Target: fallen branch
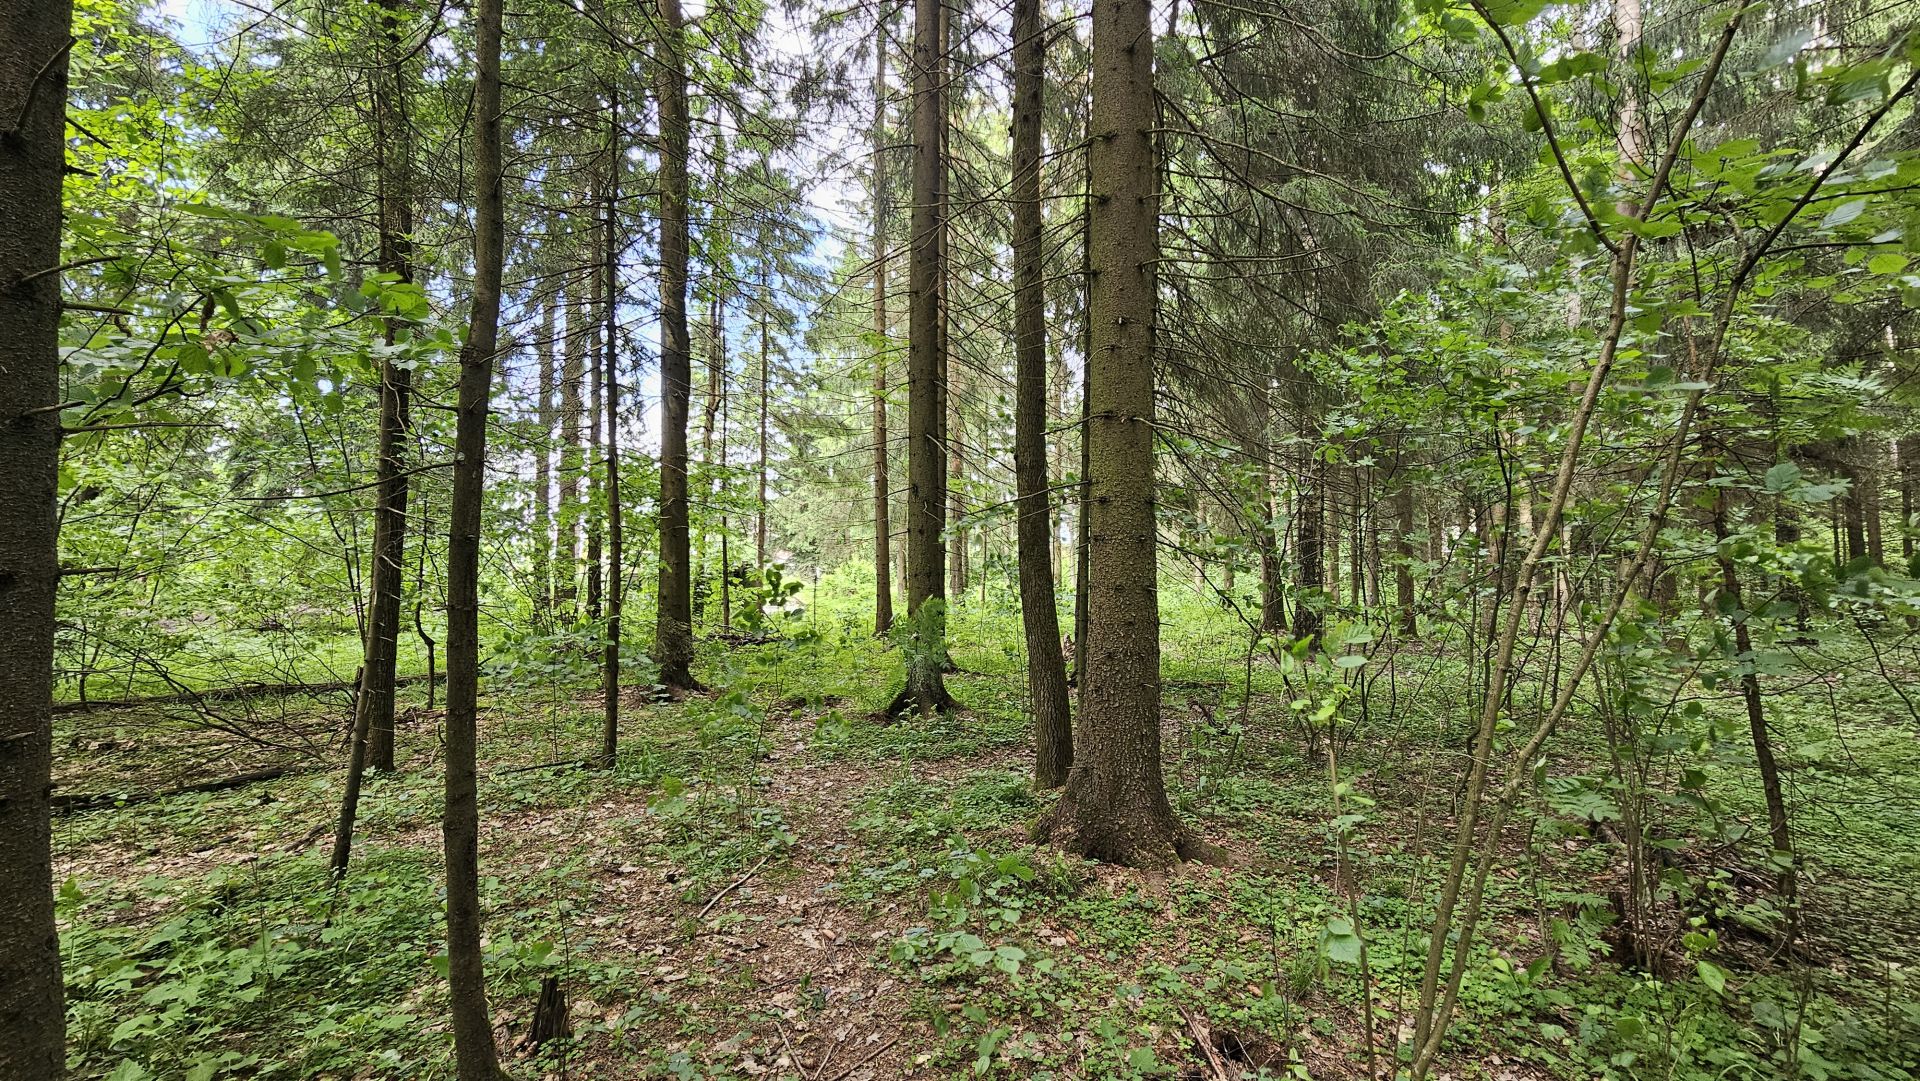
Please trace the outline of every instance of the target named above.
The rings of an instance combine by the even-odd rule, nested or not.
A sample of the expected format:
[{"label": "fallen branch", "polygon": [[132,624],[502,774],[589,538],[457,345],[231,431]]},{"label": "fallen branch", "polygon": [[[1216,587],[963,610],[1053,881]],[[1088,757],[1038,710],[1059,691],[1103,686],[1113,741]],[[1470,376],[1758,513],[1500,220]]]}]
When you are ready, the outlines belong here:
[{"label": "fallen branch", "polygon": [[281,766],[266,768],[215,780],[138,793],[53,794],[50,800],[54,813],[65,814],[86,810],[151,802],[186,794],[207,793],[231,790],[290,775],[313,772],[319,767],[305,766]]},{"label": "fallen branch", "polygon": [[700,911],[696,919],[703,920],[719,901],[749,880],[772,859],[770,854],[764,857],[741,877],[714,895]]},{"label": "fallen branch", "polygon": [[1214,1045],[1210,1029],[1195,1013],[1187,1012],[1183,1014],[1190,1034],[1199,1048],[1212,1077],[1222,1081],[1230,1081],[1231,1075],[1224,1060]]},{"label": "fallen branch", "polygon": [[857,1069],[893,1046],[901,1038],[896,1035],[850,1065],[827,1081],[843,1081]]},{"label": "fallen branch", "polygon": [[[137,708],[150,706],[238,700],[279,695],[316,694],[356,690],[357,681],[347,680],[325,683],[250,683],[206,690],[108,700],[56,703],[51,709],[56,714]],[[395,687],[423,681],[429,677],[423,674],[396,678]]]}]

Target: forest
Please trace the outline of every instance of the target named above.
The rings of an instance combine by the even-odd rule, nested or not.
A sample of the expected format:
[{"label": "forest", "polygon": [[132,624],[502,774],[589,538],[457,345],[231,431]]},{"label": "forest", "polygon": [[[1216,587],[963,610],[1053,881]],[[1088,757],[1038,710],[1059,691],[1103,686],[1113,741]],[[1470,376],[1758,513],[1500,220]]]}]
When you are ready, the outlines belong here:
[{"label": "forest", "polygon": [[1877,0],[0,0],[0,1081],[1176,1079],[1912,1081],[1920,1063],[1920,381],[1920,3]]}]

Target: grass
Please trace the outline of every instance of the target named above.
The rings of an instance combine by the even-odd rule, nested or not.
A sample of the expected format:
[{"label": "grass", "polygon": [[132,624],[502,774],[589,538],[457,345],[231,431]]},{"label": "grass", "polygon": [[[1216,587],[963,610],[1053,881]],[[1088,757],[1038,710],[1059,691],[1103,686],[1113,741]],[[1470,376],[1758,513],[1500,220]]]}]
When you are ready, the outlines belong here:
[{"label": "grass", "polygon": [[[832,596],[780,641],[701,656],[714,695],[627,708],[619,766],[609,773],[565,766],[597,746],[599,715],[587,670],[526,645],[483,702],[483,861],[491,990],[504,1046],[524,1034],[542,977],[560,975],[571,998],[575,1037],[564,1049],[510,1052],[523,1075],[686,1078],[819,1077],[859,1064],[879,1077],[1176,1077],[1193,1068],[1200,1029],[1273,1077],[1362,1077],[1368,1000],[1382,1072],[1408,1028],[1457,791],[1465,671],[1433,647],[1349,670],[1343,682],[1246,660],[1246,637],[1228,614],[1198,605],[1169,610],[1164,717],[1169,794],[1182,815],[1232,854],[1232,865],[1153,877],[1087,864],[1029,844],[1028,830],[1054,797],[1029,790],[1025,696],[1016,615],[1003,603],[959,608],[951,624],[960,716],[894,724],[875,717],[894,689],[896,656],[865,633],[856,603]],[[1621,847],[1602,716],[1573,717],[1498,863],[1443,1064],[1455,1076],[1909,1078],[1920,1072],[1920,998],[1905,976],[1913,957],[1920,765],[1910,717],[1886,685],[1838,677],[1785,686],[1770,699],[1804,852],[1810,953],[1791,960],[1740,926],[1753,890],[1760,806],[1738,713],[1722,691],[1662,713],[1643,749],[1657,835],[1676,839],[1660,916],[1672,942],[1651,973],[1615,959]],[[234,791],[182,796],[63,817],[57,826],[75,1077],[443,1078],[449,1057],[440,951],[437,717],[409,687],[399,775],[373,778],[363,799],[354,873],[336,888],[323,866],[338,772],[299,773]],[[65,719],[63,780],[78,789],[219,766],[176,749],[201,732],[191,716],[134,714]],[[324,745],[340,718],[316,700],[285,709]],[[87,752],[80,725],[141,733],[125,751]],[[1859,644],[1837,641],[1816,661],[1838,672],[1860,664]],[[1328,752],[1344,779],[1352,821],[1335,822]],[[1372,983],[1354,962],[1356,905]],[[1336,703],[1330,729],[1304,719],[1327,700]]]}]

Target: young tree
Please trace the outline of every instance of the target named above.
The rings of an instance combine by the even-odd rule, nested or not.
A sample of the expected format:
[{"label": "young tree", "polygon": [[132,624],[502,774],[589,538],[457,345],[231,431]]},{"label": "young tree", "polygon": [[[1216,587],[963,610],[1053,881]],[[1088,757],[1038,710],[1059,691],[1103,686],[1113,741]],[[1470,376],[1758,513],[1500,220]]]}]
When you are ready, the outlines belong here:
[{"label": "young tree", "polygon": [[1034,713],[1036,787],[1051,788],[1065,784],[1073,758],[1071,722],[1055,599],[1045,430],[1047,409],[1047,355],[1043,274],[1043,221],[1041,197],[1041,136],[1046,28],[1041,25],[1040,0],[1015,0],[1012,14],[1013,66],[1012,176],[1014,271],[1014,331],[1016,370],[1015,435],[1020,593],[1027,652],[1028,685]]},{"label": "young tree", "polygon": [[607,593],[608,615],[603,657],[603,727],[600,766],[612,770],[618,757],[620,686],[620,662],[625,573],[623,505],[620,485],[618,423],[620,404],[620,381],[618,369],[618,264],[620,252],[617,211],[619,187],[620,147],[618,92],[609,95],[607,167],[600,274],[605,299],[603,337],[606,404],[606,455],[609,575]]},{"label": "young tree", "polygon": [[47,1081],[63,1074],[65,1058],[61,963],[53,909],[50,808],[55,597],[59,574],[56,551],[56,475],[60,438],[59,379],[60,259],[70,8],[69,0],[7,0],[0,13],[0,102],[6,102],[0,130],[0,262],[0,1034],[0,1077]]},{"label": "young tree", "polygon": [[687,425],[691,402],[691,361],[686,309],[688,269],[688,171],[689,129],[683,19],[679,0],[659,0],[661,40],[656,64],[662,151],[659,178],[661,228],[660,264],[662,424],[659,537],[660,553],[655,652],[662,684],[672,688],[695,690],[699,685],[690,672],[694,653],[690,563]]},{"label": "young tree", "polygon": [[1203,853],[1203,845],[1180,828],[1166,796],[1160,753],[1160,635],[1154,495],[1154,340],[1159,183],[1154,135],[1153,37],[1148,0],[1098,0],[1094,3],[1090,158],[1091,346],[1087,360],[1089,401],[1088,622],[1075,767],[1059,802],[1039,832],[1070,852],[1132,866],[1164,866]]},{"label": "young tree", "polygon": [[483,974],[478,854],[477,759],[479,569],[487,446],[487,420],[500,317],[504,250],[504,173],[502,160],[501,79],[502,0],[476,0],[476,64],[473,119],[474,275],[468,328],[461,348],[447,570],[447,676],[444,838],[450,1003],[459,1081],[496,1081],[501,1075]]}]

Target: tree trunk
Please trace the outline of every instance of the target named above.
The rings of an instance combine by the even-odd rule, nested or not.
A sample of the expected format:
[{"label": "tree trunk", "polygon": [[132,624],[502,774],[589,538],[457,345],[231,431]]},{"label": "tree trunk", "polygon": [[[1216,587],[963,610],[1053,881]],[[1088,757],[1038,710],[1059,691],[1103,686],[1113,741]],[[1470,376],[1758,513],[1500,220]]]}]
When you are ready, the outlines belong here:
[{"label": "tree trunk", "polygon": [[[375,566],[370,578],[369,620],[357,709],[367,711],[368,760],[373,769],[391,771],[395,768],[394,728],[396,659],[404,584],[409,480],[404,450],[410,423],[411,370],[382,360],[373,547]],[[404,64],[407,55],[400,18],[400,0],[380,0],[387,69],[376,82],[375,109],[379,143],[380,195],[380,270],[412,283],[412,139],[407,106]],[[390,320],[382,332],[389,346],[394,343],[396,329]]]},{"label": "tree trunk", "polygon": [[1153,327],[1156,309],[1158,178],[1154,140],[1153,38],[1148,0],[1096,0],[1093,10],[1090,165],[1094,188],[1090,233],[1093,263],[1089,449],[1091,490],[1087,656],[1075,766],[1057,806],[1039,831],[1072,853],[1133,866],[1166,866],[1200,849],[1179,827],[1166,797],[1160,757],[1160,665],[1154,489],[1154,392]]},{"label": "tree trunk", "polygon": [[[400,632],[406,550],[408,487],[404,448],[408,436],[411,371],[385,358],[381,364],[374,520],[368,615],[347,772],[331,858],[331,871],[342,876],[349,863],[358,800],[367,766],[389,772],[395,768],[394,731],[397,643]],[[411,143],[405,105],[403,57],[397,0],[381,0],[382,43],[389,56],[387,68],[375,82],[375,140],[379,155],[379,270],[411,283]],[[389,347],[397,340],[395,321],[388,319],[382,336]]]},{"label": "tree trunk", "polygon": [[620,691],[620,666],[625,573],[623,506],[619,467],[620,374],[618,367],[618,258],[620,250],[617,215],[620,151],[618,97],[615,93],[609,100],[608,152],[603,226],[602,291],[604,299],[602,361],[605,398],[608,545],[607,622],[603,653],[603,723],[600,765],[609,771],[617,763]]},{"label": "tree trunk", "polygon": [[476,73],[474,99],[475,269],[469,326],[461,351],[448,551],[446,749],[444,835],[451,1020],[459,1081],[494,1081],[501,1076],[484,982],[478,857],[477,756],[479,563],[486,462],[487,418],[501,306],[504,230],[500,60],[503,16],[502,0],[476,0]]},{"label": "tree trunk", "polygon": [[914,0],[911,241],[909,266],[908,449],[908,608],[913,632],[906,649],[906,684],[895,704],[895,713],[911,708],[926,713],[948,710],[952,702],[944,683],[945,652],[944,537],[946,507],[939,292],[941,272],[939,235],[942,225],[938,202],[944,158],[941,137],[945,122],[945,86],[940,55],[940,0]]},{"label": "tree trunk", "polygon": [[1415,584],[1412,565],[1415,555],[1413,536],[1415,529],[1415,514],[1413,486],[1404,474],[1404,462],[1401,469],[1400,483],[1394,497],[1396,516],[1395,551],[1396,559],[1395,576],[1397,627],[1403,641],[1411,641],[1418,638]]},{"label": "tree trunk", "polygon": [[1735,654],[1734,665],[1739,672],[1739,682],[1769,820],[1769,838],[1779,870],[1775,881],[1788,912],[1789,943],[1797,923],[1795,858],[1780,774],[1771,745],[1762,692],[1755,666],[1749,623],[1749,612],[1745,605],[1737,569],[1726,544],[1729,536],[1726,489],[1720,488],[1713,505],[1712,525],[1716,543],[1716,560],[1721,578],[1722,608],[1733,628]]},{"label": "tree trunk", "polygon": [[551,623],[554,595],[552,580],[554,560],[553,520],[554,479],[553,474],[552,443],[555,426],[555,393],[557,378],[554,336],[556,331],[557,299],[552,293],[540,301],[542,311],[536,346],[538,370],[538,393],[536,417],[540,432],[537,442],[535,469],[535,505],[533,509],[534,555],[534,601],[536,624],[548,628]]},{"label": "tree trunk", "polygon": [[1080,402],[1080,423],[1078,427],[1079,483],[1076,490],[1075,575],[1073,634],[1075,646],[1069,680],[1073,688],[1083,688],[1086,660],[1087,622],[1090,474],[1088,431],[1091,423],[1090,396],[1092,333],[1091,323],[1092,255],[1091,232],[1092,183],[1091,170],[1091,126],[1083,153],[1083,196],[1081,219],[1082,251],[1080,283],[1083,315],[1081,331],[1082,371]]},{"label": "tree trunk", "polygon": [[63,1073],[65,1050],[61,967],[53,904],[50,810],[52,731],[51,703],[57,567],[57,468],[60,436],[59,361],[60,274],[47,272],[59,265],[70,15],[69,0],[38,1],[0,6],[0,100],[8,103],[0,122],[15,125],[0,138],[0,264],[0,308],[0,1033],[0,1077],[50,1081]]},{"label": "tree trunk", "polygon": [[1899,482],[1900,534],[1901,554],[1908,565],[1907,573],[1912,574],[1912,562],[1915,552],[1914,521],[1916,495],[1920,495],[1920,437],[1902,436],[1896,444],[1897,466]]},{"label": "tree trunk", "polygon": [[689,513],[687,434],[691,377],[686,308],[688,261],[688,171],[689,129],[683,22],[679,0],[660,0],[661,42],[657,79],[662,145],[659,170],[662,429],[659,536],[660,557],[655,650],[662,685],[688,690],[699,687],[691,672],[694,650],[690,588]]},{"label": "tree trunk", "polygon": [[1885,566],[1885,554],[1882,515],[1881,484],[1881,442],[1875,435],[1860,437],[1859,449],[1862,459],[1858,471],[1861,490],[1861,508],[1864,521],[1865,553],[1873,567]]},{"label": "tree trunk", "polygon": [[1071,723],[1054,588],[1046,439],[1047,393],[1047,352],[1043,263],[1043,218],[1041,198],[1042,112],[1046,32],[1041,23],[1040,0],[1014,0],[1012,20],[1014,58],[1011,197],[1013,201],[1012,244],[1014,251],[1014,326],[1016,371],[1015,446],[1018,517],[1018,569],[1035,737],[1035,785],[1043,789],[1064,785],[1073,759]]},{"label": "tree trunk", "polygon": [[764,568],[768,561],[768,486],[769,480],[768,449],[770,381],[770,326],[773,315],[773,300],[764,269],[762,279],[762,299],[763,311],[760,323],[759,372],[759,394],[757,422],[757,470],[755,536],[756,568]]},{"label": "tree trunk", "polygon": [[[596,317],[602,306],[603,274],[589,271],[588,301],[581,317],[586,327],[585,346],[588,380],[588,435],[584,458],[586,486],[586,497],[583,507],[585,519],[585,614],[589,622],[597,624],[602,617],[603,517],[601,455],[605,376],[601,350],[601,323]],[[590,232],[591,252],[599,252],[601,243],[598,224]]]},{"label": "tree trunk", "polygon": [[561,618],[570,621],[577,618],[578,579],[582,554],[582,485],[585,457],[583,438],[586,427],[582,393],[586,375],[584,323],[588,320],[577,290],[570,290],[565,300],[565,325],[559,389],[560,393],[559,419],[561,448],[558,483],[558,565],[555,571],[555,608]]},{"label": "tree trunk", "polygon": [[890,570],[891,552],[888,459],[887,382],[889,346],[887,278],[889,191],[885,157],[886,81],[886,12],[883,8],[876,20],[874,39],[874,96],[872,181],[874,202],[873,275],[874,366],[873,381],[873,493],[875,593],[875,635],[885,637],[894,621]]},{"label": "tree trunk", "polygon": [[1318,638],[1324,628],[1323,599],[1324,553],[1322,541],[1323,464],[1307,443],[1308,431],[1304,423],[1305,413],[1301,409],[1299,433],[1302,439],[1296,470],[1299,479],[1295,499],[1296,552],[1294,620],[1290,632],[1294,638]]},{"label": "tree trunk", "polygon": [[1259,554],[1261,612],[1259,629],[1262,634],[1273,634],[1285,626],[1284,576],[1278,541],[1275,490],[1277,480],[1273,458],[1274,450],[1273,435],[1274,423],[1271,380],[1263,374],[1256,388],[1254,405],[1257,429],[1249,445],[1250,453],[1258,456],[1260,492],[1258,503],[1260,518],[1255,524],[1255,544]]},{"label": "tree trunk", "polygon": [[949,535],[948,567],[949,571],[948,596],[951,601],[964,600],[969,583],[968,530],[965,526],[965,513],[962,491],[965,480],[965,460],[962,448],[965,429],[959,410],[959,399],[955,391],[950,355],[947,359],[948,373],[943,381],[947,388],[946,437],[948,478],[947,483]]}]

